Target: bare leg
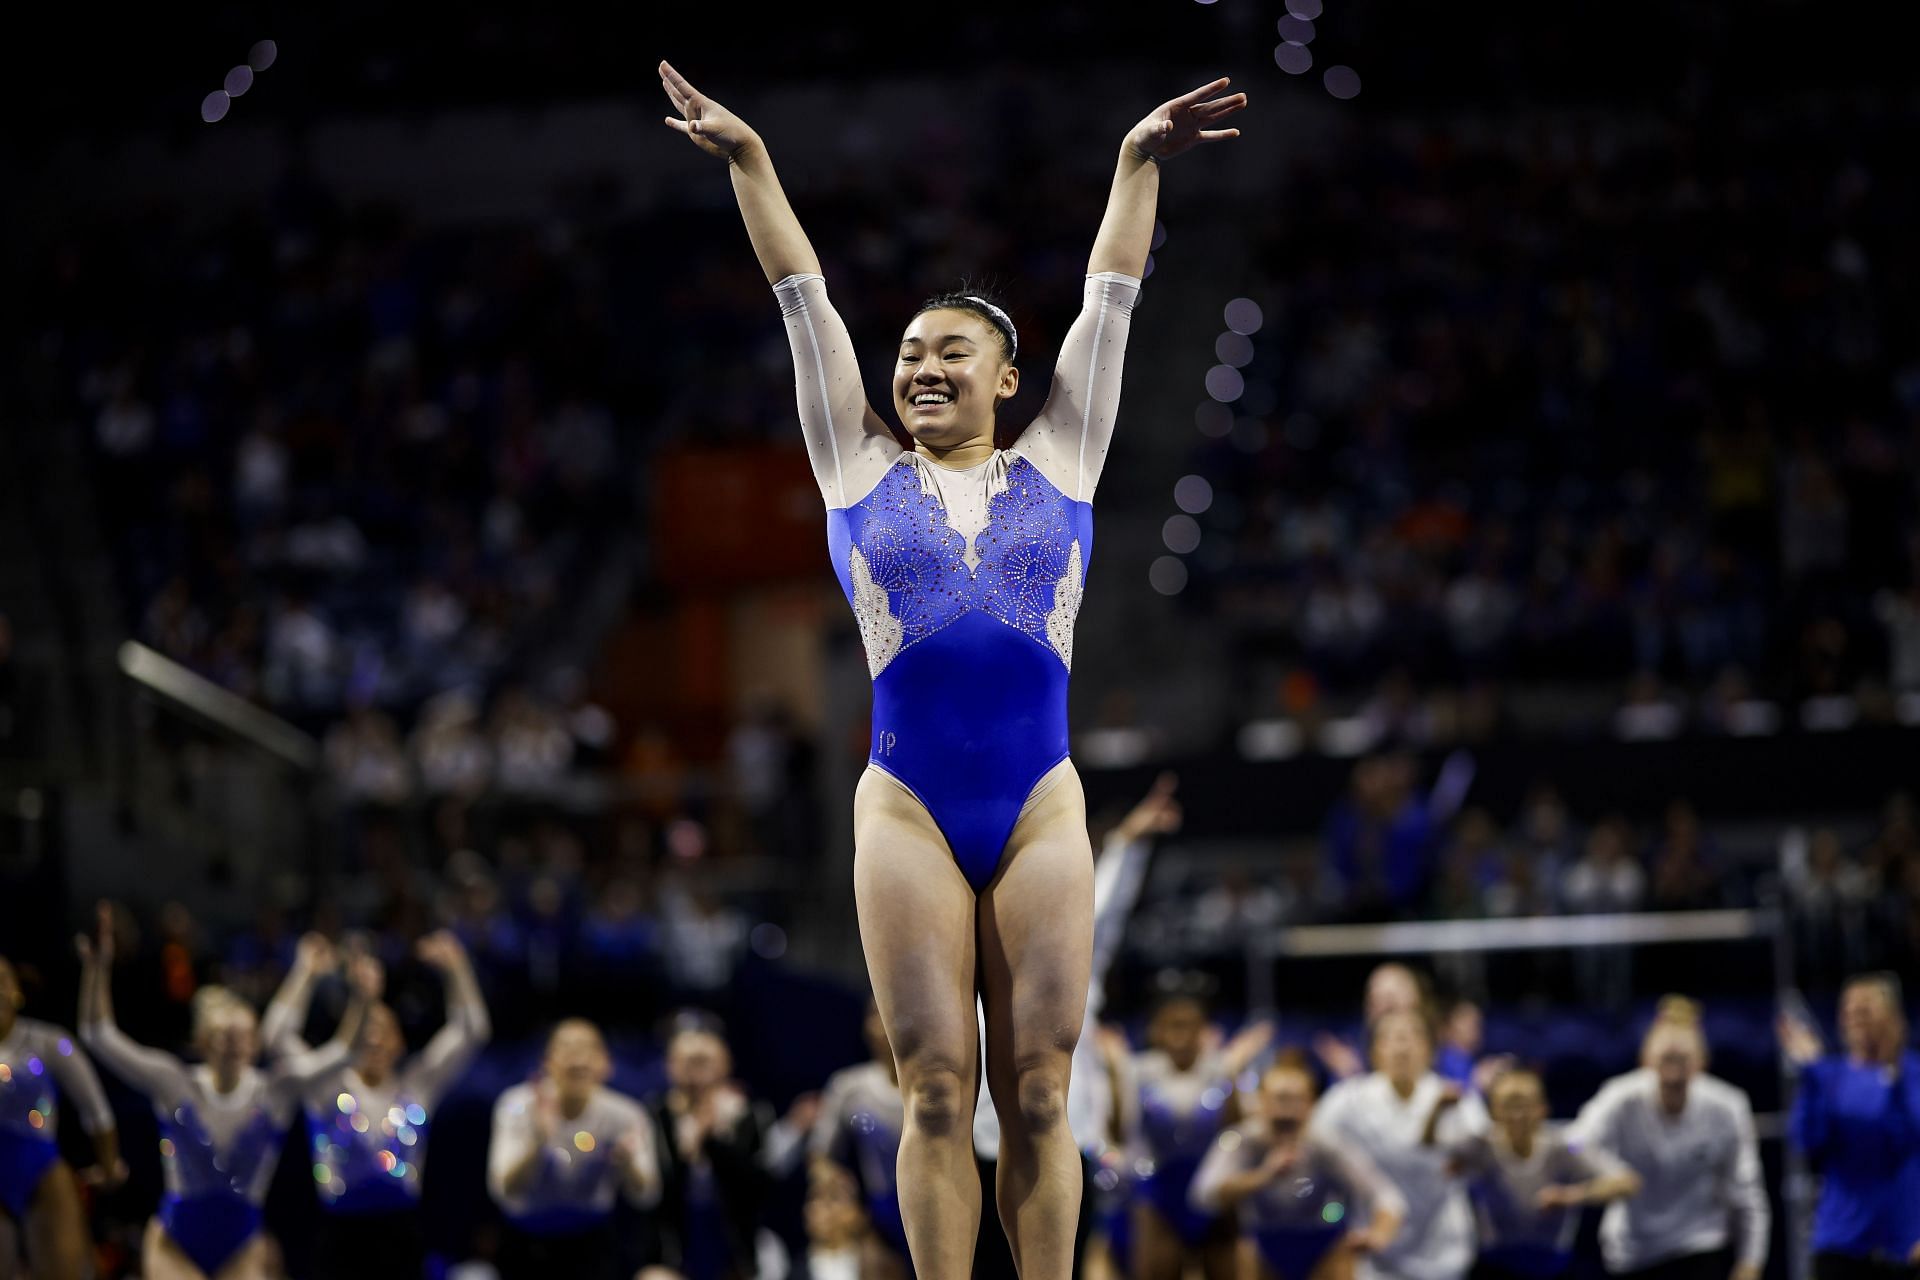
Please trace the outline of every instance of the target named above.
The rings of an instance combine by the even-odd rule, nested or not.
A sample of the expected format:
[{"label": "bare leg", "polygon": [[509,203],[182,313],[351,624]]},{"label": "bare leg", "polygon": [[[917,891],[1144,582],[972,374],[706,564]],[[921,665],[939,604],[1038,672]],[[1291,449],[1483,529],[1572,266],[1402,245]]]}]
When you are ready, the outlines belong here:
[{"label": "bare leg", "polygon": [[83,1280],[88,1271],[89,1240],[85,1212],[74,1176],[66,1162],[58,1160],[47,1169],[36,1189],[28,1211],[25,1232],[29,1273],[38,1280]]},{"label": "bare leg", "polygon": [[969,1280],[980,1212],[980,1189],[970,1132],[979,1083],[979,1048],[976,1012],[975,894],[956,865],[948,845],[922,804],[897,782],[870,768],[858,784],[855,800],[855,890],[861,938],[878,1008],[897,1062],[906,1115],[897,1167],[899,1198],[914,1269],[920,1280]]},{"label": "bare leg", "polygon": [[283,1261],[276,1239],[263,1232],[256,1235],[220,1268],[214,1280],[278,1280],[285,1275]]},{"label": "bare leg", "polygon": [[1181,1280],[1185,1264],[1185,1251],[1183,1243],[1176,1232],[1150,1204],[1137,1202],[1131,1206],[1132,1254],[1129,1272],[1132,1280]]},{"label": "bare leg", "polygon": [[149,1220],[143,1240],[142,1257],[142,1280],[207,1280],[206,1276],[185,1252],[168,1235],[157,1217]]},{"label": "bare leg", "polygon": [[1227,1217],[1215,1222],[1213,1229],[1201,1247],[1200,1257],[1203,1280],[1235,1280],[1239,1270],[1237,1237],[1233,1218]]},{"label": "bare leg", "polygon": [[0,1280],[15,1280],[18,1270],[20,1243],[13,1219],[4,1213],[0,1213]]},{"label": "bare leg", "polygon": [[1090,973],[1092,932],[1092,859],[1081,783],[1070,762],[1063,762],[1040,786],[1015,827],[1001,869],[980,900],[979,923],[982,990],[986,1008],[988,1081],[1001,1124],[996,1199],[1021,1280],[1071,1280],[1082,1174],[1079,1150],[1068,1123],[1066,1100],[1072,1053],[1082,1027]]}]

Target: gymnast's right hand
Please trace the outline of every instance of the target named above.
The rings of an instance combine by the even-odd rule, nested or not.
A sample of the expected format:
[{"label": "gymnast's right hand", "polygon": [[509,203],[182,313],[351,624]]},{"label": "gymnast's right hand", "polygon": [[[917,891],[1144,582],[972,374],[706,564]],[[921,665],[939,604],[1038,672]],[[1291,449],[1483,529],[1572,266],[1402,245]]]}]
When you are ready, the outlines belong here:
[{"label": "gymnast's right hand", "polygon": [[682,75],[663,60],[659,65],[662,86],[681,118],[666,116],[664,122],[684,135],[709,154],[732,162],[747,145],[759,143],[758,135],[738,117],[714,100],[698,92]]}]

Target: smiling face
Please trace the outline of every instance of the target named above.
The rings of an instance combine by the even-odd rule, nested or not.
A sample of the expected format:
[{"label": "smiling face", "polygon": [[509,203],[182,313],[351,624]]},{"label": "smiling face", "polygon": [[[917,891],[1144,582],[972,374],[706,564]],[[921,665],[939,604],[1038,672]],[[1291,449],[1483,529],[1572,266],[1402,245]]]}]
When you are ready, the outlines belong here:
[{"label": "smiling face", "polygon": [[1492,1086],[1489,1107],[1492,1118],[1503,1130],[1511,1143],[1517,1147],[1529,1143],[1546,1118],[1547,1108],[1541,1081],[1532,1071],[1517,1069],[1503,1073]]},{"label": "smiling face", "polygon": [[201,1001],[196,1010],[195,1043],[206,1063],[222,1076],[235,1073],[253,1062],[258,1053],[257,1019],[252,1009],[235,997],[223,996]]},{"label": "smiling face", "polygon": [[969,310],[938,308],[921,312],[911,322],[901,340],[893,380],[894,405],[902,423],[917,442],[942,449],[993,438],[996,404],[1013,395],[1018,385],[1018,371],[1005,358],[1004,338],[992,323]]},{"label": "smiling face", "polygon": [[611,1076],[612,1064],[603,1038],[595,1025],[584,1020],[570,1019],[557,1026],[551,1035],[545,1052],[543,1067],[546,1075],[553,1081],[564,1104],[578,1105]]},{"label": "smiling face", "polygon": [[1190,1070],[1201,1054],[1207,1023],[1205,1010],[1197,1001],[1187,998],[1174,998],[1167,1001],[1155,1012],[1149,1024],[1147,1038],[1151,1046],[1167,1054],[1178,1070]]},{"label": "smiling face", "polygon": [[404,1035],[397,1017],[390,1006],[382,1002],[372,1006],[367,1011],[355,1063],[356,1069],[362,1077],[370,1081],[383,1079],[392,1072],[405,1051]]},{"label": "smiling face", "polygon": [[1423,1018],[1412,1011],[1394,1011],[1385,1015],[1373,1025],[1372,1060],[1374,1068],[1399,1085],[1408,1085],[1424,1076],[1431,1068],[1433,1053],[1431,1035]]},{"label": "smiling face", "polygon": [[1655,1072],[1661,1085],[1671,1089],[1683,1089],[1705,1066],[1705,1043],[1698,1026],[1675,1021],[1656,1023],[1648,1035],[1643,1048],[1643,1062]]},{"label": "smiling face", "polygon": [[675,1035],[669,1045],[666,1064],[667,1077],[675,1087],[692,1092],[700,1092],[725,1082],[731,1071],[730,1055],[724,1042],[716,1035],[706,1030],[683,1030]]},{"label": "smiling face", "polygon": [[1889,1056],[1889,1049],[1897,1050],[1905,1038],[1905,1030],[1894,988],[1884,979],[1867,978],[1854,980],[1844,989],[1839,1010],[1839,1022],[1842,1039],[1849,1053],[1858,1058],[1876,1060]]}]

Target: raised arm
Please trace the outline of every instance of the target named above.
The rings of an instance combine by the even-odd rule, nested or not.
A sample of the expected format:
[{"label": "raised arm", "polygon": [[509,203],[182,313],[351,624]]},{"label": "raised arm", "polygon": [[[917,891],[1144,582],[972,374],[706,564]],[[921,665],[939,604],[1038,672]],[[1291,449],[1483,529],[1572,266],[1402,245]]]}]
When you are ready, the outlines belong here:
[{"label": "raised arm", "polygon": [[78,1033],[88,1050],[126,1083],[160,1103],[170,1105],[188,1093],[189,1081],[184,1064],[171,1054],[135,1043],[116,1026],[111,995],[111,971],[114,955],[112,906],[102,901],[97,908],[96,938],[78,937],[75,942],[82,965]]},{"label": "raised arm", "polygon": [[1016,447],[1034,463],[1063,494],[1077,501],[1091,502],[1113,432],[1130,321],[1145,270],[1157,205],[1160,163],[1199,144],[1238,136],[1238,130],[1211,127],[1246,104],[1244,93],[1207,100],[1229,82],[1223,78],[1161,105],[1133,127],[1123,140],[1107,205],[1090,257],[1081,311],[1063,339],[1047,401]]},{"label": "raised arm", "polygon": [[455,936],[445,930],[423,937],[416,949],[421,958],[441,972],[446,986],[446,1022],[406,1070],[410,1086],[429,1106],[436,1102],[484,1046],[491,1034],[490,1016],[468,956]]},{"label": "raised arm", "polygon": [[319,933],[308,933],[298,941],[293,964],[287,977],[266,1008],[260,1024],[260,1043],[276,1056],[304,1053],[310,1048],[301,1035],[306,1022],[315,981],[335,966],[332,944]]},{"label": "raised arm", "polygon": [[770,285],[792,275],[819,275],[821,266],[785,195],[760,136],[738,116],[698,90],[664,60],[658,66],[662,86],[679,116],[667,116],[664,122],[708,154],[728,162],[735,193],[750,241]]},{"label": "raised arm", "polygon": [[96,1157],[94,1166],[78,1171],[83,1180],[95,1186],[112,1187],[124,1181],[127,1175],[126,1163],[121,1159],[115,1119],[97,1074],[84,1051],[64,1029],[48,1024],[36,1024],[35,1049],[51,1071],[66,1103],[76,1110],[82,1127],[92,1140]]},{"label": "raised arm", "polygon": [[1201,143],[1238,138],[1239,129],[1212,127],[1247,104],[1245,93],[1212,97],[1230,83],[1226,76],[1160,105],[1131,129],[1123,141],[1106,210],[1089,261],[1088,274],[1113,272],[1137,278],[1144,274],[1156,212],[1160,164]]},{"label": "raised arm", "polygon": [[299,1052],[288,1053],[279,1058],[270,1081],[270,1095],[277,1106],[290,1107],[296,1103],[309,1085],[349,1066],[369,1007],[380,999],[383,989],[384,975],[377,960],[368,955],[358,955],[346,965],[349,1000],[332,1037],[321,1045]]},{"label": "raised arm", "polygon": [[818,259],[780,185],[763,140],[737,116],[698,91],[664,60],[659,67],[663,87],[680,116],[666,116],[666,123],[708,154],[727,161],[738,205],[757,258],[779,301],[794,361],[799,412],[813,473],[829,508],[841,508],[864,497],[902,451],[895,437],[867,400],[851,337],[842,318],[829,302]]}]

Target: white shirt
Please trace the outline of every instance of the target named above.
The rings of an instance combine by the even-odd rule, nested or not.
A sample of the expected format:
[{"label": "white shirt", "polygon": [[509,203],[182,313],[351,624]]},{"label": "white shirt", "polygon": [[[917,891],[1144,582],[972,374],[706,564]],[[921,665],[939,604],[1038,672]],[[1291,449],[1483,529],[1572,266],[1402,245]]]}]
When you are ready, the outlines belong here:
[{"label": "white shirt", "polygon": [[643,1198],[647,1204],[658,1196],[659,1184],[652,1124],[642,1106],[630,1097],[605,1088],[596,1089],[579,1115],[561,1118],[552,1141],[546,1145],[535,1175],[517,1196],[506,1192],[505,1177],[536,1147],[535,1086],[525,1082],[503,1091],[494,1107],[488,1163],[488,1190],[509,1218],[522,1218],[549,1210],[573,1210],[594,1213],[610,1212],[624,1183],[615,1161],[622,1139],[630,1139],[631,1170],[651,1191]]},{"label": "white shirt", "polygon": [[1705,1073],[1693,1078],[1681,1113],[1671,1116],[1660,1106],[1656,1073],[1644,1068],[1609,1080],[1581,1111],[1572,1129],[1575,1137],[1614,1156],[1638,1174],[1644,1185],[1637,1197],[1608,1205],[1601,1220],[1600,1241],[1605,1262],[1612,1272],[1641,1268],[1683,1255],[1715,1251],[1733,1241],[1740,1261],[1763,1267],[1768,1253],[1770,1210],[1763,1185],[1750,1102],[1742,1090]]},{"label": "white shirt", "polygon": [[1449,1146],[1486,1130],[1489,1120],[1478,1097],[1467,1095],[1442,1116],[1433,1146],[1421,1143],[1425,1126],[1446,1085],[1436,1074],[1424,1075],[1408,1098],[1401,1098],[1385,1075],[1377,1072],[1341,1081],[1329,1089],[1316,1108],[1310,1129],[1331,1143],[1351,1143],[1398,1188],[1407,1205],[1407,1219],[1391,1247],[1363,1261],[1359,1274],[1408,1280],[1456,1280],[1470,1268],[1476,1252],[1474,1220],[1463,1183],[1449,1175]]}]

